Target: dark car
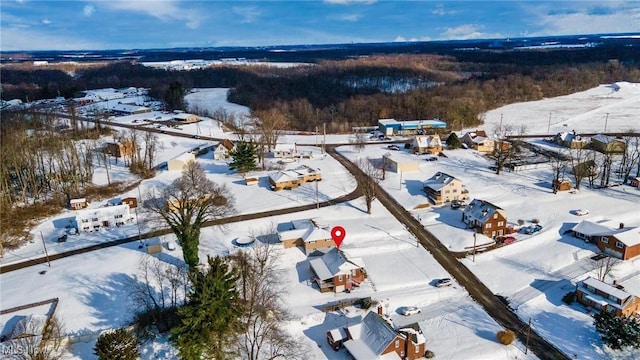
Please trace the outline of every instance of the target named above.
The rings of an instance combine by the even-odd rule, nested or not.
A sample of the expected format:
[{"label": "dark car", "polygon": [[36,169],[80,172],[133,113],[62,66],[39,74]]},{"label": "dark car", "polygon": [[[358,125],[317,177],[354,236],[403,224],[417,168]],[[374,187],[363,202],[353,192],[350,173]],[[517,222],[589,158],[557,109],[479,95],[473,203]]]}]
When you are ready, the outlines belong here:
[{"label": "dark car", "polygon": [[390,145],[389,144],[388,149],[398,151],[400,150],[400,147],[396,145]]},{"label": "dark car", "polygon": [[432,157],[428,157],[424,160],[429,161],[437,161],[438,159],[437,157],[433,156]]},{"label": "dark car", "polygon": [[59,236],[57,240],[57,242],[62,243],[62,242],[66,242],[67,238],[67,236],[68,235],[64,234],[60,236]]}]

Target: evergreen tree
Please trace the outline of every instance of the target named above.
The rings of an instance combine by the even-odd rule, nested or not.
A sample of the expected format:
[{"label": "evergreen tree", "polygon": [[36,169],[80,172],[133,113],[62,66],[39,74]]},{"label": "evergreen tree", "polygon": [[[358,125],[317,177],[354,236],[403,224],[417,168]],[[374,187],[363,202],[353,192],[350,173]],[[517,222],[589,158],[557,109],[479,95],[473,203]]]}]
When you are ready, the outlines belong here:
[{"label": "evergreen tree", "polygon": [[601,334],[601,338],[605,344],[614,349],[621,349],[627,347],[640,348],[640,321],[632,317],[620,317],[611,312],[603,311],[594,315],[594,324],[597,332]]},{"label": "evergreen tree", "polygon": [[236,287],[237,279],[235,271],[221,258],[217,256],[214,258],[208,257],[209,268],[205,271],[194,268],[190,269],[189,276],[192,286],[187,296],[187,302],[178,309],[179,324],[171,330],[171,339],[178,350],[182,359],[191,360],[201,359],[203,355],[217,359],[226,359],[229,346],[239,328],[239,321],[241,314]]},{"label": "evergreen tree", "polygon": [[256,152],[257,154],[256,144],[252,142],[239,142],[236,146],[235,150],[230,153],[233,158],[233,160],[228,167],[232,170],[236,170],[243,174],[256,168]]},{"label": "evergreen tree", "polygon": [[135,336],[130,332],[124,329],[118,329],[113,331],[107,332],[100,335],[94,348],[94,351],[100,360],[133,360],[138,359],[138,342]]},{"label": "evergreen tree", "polygon": [[452,132],[448,137],[446,141],[446,143],[449,149],[457,149],[461,147],[462,145],[460,140],[456,134],[457,133]]}]

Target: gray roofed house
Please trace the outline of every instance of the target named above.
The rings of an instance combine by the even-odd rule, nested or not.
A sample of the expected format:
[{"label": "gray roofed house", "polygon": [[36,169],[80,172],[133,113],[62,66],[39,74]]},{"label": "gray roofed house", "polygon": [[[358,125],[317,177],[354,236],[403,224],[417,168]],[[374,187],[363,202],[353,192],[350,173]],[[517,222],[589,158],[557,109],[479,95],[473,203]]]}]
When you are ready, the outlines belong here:
[{"label": "gray roofed house", "polygon": [[349,291],[355,286],[359,286],[362,281],[366,278],[366,274],[364,262],[361,258],[353,258],[349,259],[343,252],[336,248],[333,248],[324,255],[310,259],[310,268],[315,276],[314,281],[320,288],[321,292],[325,292],[332,291],[336,292]]},{"label": "gray roofed house", "polygon": [[438,172],[423,182],[423,189],[430,201],[437,205],[454,200],[469,200],[469,192],[464,186],[461,180],[442,172]]},{"label": "gray roofed house", "polygon": [[463,221],[468,227],[473,228],[486,236],[493,238],[505,235],[507,226],[507,221],[506,212],[501,208],[493,204],[483,200],[475,199],[463,210]]}]

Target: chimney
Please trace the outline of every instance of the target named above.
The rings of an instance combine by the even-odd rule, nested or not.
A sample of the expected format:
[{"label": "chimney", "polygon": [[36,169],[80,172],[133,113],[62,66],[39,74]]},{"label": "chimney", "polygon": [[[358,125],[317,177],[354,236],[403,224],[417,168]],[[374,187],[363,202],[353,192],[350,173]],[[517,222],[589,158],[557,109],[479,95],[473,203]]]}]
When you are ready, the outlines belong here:
[{"label": "chimney", "polygon": [[612,286],[617,286],[618,282],[617,279],[614,279],[612,283],[614,285]]},{"label": "chimney", "polygon": [[624,223],[620,222],[622,223],[619,223],[619,229],[623,229],[624,227]]},{"label": "chimney", "polygon": [[379,315],[383,315],[383,306],[381,305],[379,305],[377,309],[378,316]]},{"label": "chimney", "polygon": [[408,332],[404,334],[406,335],[405,353],[405,358],[408,359],[413,359],[413,356],[415,356],[415,348],[416,344],[413,341],[413,334],[412,334]]}]

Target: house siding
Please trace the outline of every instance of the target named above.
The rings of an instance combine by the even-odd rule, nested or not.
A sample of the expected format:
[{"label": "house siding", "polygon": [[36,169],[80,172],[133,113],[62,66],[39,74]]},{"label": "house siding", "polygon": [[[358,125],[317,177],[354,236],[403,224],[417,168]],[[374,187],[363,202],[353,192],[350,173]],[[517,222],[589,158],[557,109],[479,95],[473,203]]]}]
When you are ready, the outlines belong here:
[{"label": "house siding", "polygon": [[[619,242],[614,235],[592,236],[591,237],[582,235],[582,237],[588,237],[590,241],[595,242],[599,249],[603,252],[610,255],[614,256],[623,260],[627,260],[639,255],[640,255],[640,244],[633,246],[627,246],[623,243]],[[622,245],[622,247],[617,247],[618,243]],[[603,238],[608,240],[605,243],[603,240]]]}]

